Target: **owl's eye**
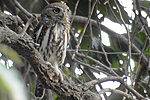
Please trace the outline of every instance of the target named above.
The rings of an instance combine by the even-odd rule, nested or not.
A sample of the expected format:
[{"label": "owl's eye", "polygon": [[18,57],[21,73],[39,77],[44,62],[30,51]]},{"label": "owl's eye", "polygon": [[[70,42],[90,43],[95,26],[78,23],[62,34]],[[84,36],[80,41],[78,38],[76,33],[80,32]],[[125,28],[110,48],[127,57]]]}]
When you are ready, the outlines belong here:
[{"label": "owl's eye", "polygon": [[58,13],[60,12],[60,9],[58,8],[56,8],[52,11],[57,14]]}]

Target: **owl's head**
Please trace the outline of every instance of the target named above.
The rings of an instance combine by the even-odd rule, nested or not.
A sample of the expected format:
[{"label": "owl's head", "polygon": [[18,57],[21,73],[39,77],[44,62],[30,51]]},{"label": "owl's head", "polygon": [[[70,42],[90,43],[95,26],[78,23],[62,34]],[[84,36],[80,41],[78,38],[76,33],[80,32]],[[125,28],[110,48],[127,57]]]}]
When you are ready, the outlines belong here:
[{"label": "owl's head", "polygon": [[45,21],[52,20],[55,22],[66,23],[70,23],[71,13],[71,11],[67,5],[63,3],[60,3],[56,2],[58,3],[53,3],[49,5],[47,5],[44,9],[41,14],[41,17],[43,17]]}]

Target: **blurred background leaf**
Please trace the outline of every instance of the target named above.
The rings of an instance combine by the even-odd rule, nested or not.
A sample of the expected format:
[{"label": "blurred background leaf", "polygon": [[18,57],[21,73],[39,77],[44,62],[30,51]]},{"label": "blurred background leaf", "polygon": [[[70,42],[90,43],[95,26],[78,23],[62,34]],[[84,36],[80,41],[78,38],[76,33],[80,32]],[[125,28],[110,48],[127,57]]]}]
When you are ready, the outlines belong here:
[{"label": "blurred background leaf", "polygon": [[2,54],[7,55],[7,57],[15,62],[15,63],[20,64],[23,62],[21,61],[19,56],[16,51],[15,51],[9,47],[5,45],[1,44],[0,45],[0,49],[1,47],[0,51]]},{"label": "blurred background leaf", "polygon": [[6,65],[5,67],[0,61],[0,95],[1,93],[0,99],[3,100],[28,100],[28,98],[24,84],[20,79],[19,75],[20,77],[20,74],[14,69],[6,69]]}]

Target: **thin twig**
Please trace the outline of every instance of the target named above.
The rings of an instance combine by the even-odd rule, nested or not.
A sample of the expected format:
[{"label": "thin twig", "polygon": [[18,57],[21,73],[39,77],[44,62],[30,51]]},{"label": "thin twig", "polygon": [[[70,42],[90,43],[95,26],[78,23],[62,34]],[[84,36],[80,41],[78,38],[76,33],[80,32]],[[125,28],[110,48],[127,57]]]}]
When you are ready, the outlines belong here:
[{"label": "thin twig", "polygon": [[21,9],[19,10],[22,11],[27,17],[31,18],[29,17],[32,17],[32,14],[30,13],[20,5],[20,2],[19,4],[17,0],[13,0],[13,1],[17,8]]},{"label": "thin twig", "polygon": [[99,66],[90,66],[90,65],[78,60],[75,58],[72,60],[78,63],[91,69],[94,71],[99,72],[101,72],[109,76],[113,76],[105,71],[103,71],[104,69]]},{"label": "thin twig", "polygon": [[135,70],[133,74],[135,75],[133,76],[134,78],[134,83],[136,78],[137,77],[135,77],[138,72],[139,67],[143,53],[144,49],[145,49],[148,38],[148,36],[146,36],[146,37],[143,48],[142,47],[141,53],[138,59],[138,63],[136,68],[135,66],[135,69],[133,70]]},{"label": "thin twig", "polygon": [[22,32],[20,34],[21,36],[25,36],[24,35],[29,26],[33,21],[35,18],[36,20],[36,16],[31,16],[31,17],[27,22],[23,29],[22,28]]},{"label": "thin twig", "polygon": [[109,2],[108,3],[107,2],[108,6],[110,9],[113,15],[120,25],[121,23],[112,9]]},{"label": "thin twig", "polygon": [[[83,37],[86,29],[88,25],[89,21],[90,20],[95,6],[97,2],[97,0],[94,1],[96,2],[93,3],[90,15],[88,16],[88,20],[86,24],[85,25],[80,38],[78,44],[76,46],[76,53],[78,53],[78,49],[80,44],[81,44],[82,40]],[[72,60],[75,56],[75,52],[72,57]]]},{"label": "thin twig", "polygon": [[133,99],[132,96],[120,90],[117,90],[109,88],[104,88],[106,89],[103,89],[100,91],[99,92],[100,95],[106,93],[104,92],[109,92],[117,94],[124,96],[128,99],[132,100],[136,100],[137,99]]},{"label": "thin twig", "polygon": [[[89,38],[88,45],[88,50],[92,49],[93,45],[93,39],[92,41],[93,36],[92,27],[91,20],[89,20],[89,27],[90,31],[88,37]],[[89,0],[89,16],[91,12],[91,0]],[[87,56],[89,54],[89,50],[86,54]]]},{"label": "thin twig", "polygon": [[45,1],[48,6],[49,4],[50,3],[46,0],[43,0]]},{"label": "thin twig", "polygon": [[[96,53],[103,54],[105,53],[100,51],[94,50],[90,50],[82,49],[78,49],[78,51],[84,52],[88,52],[88,51],[92,53]],[[111,55],[122,54],[127,54],[127,52],[106,52],[107,55]],[[74,52],[76,49],[68,49],[66,50]],[[140,55],[140,53],[130,53],[133,55]]]},{"label": "thin twig", "polygon": [[124,81],[125,78],[123,77],[104,77],[106,78],[96,79],[98,80],[93,80],[84,84],[88,87],[85,88],[88,89],[92,87],[93,86],[94,86],[99,83],[110,81],[117,81],[121,83],[123,85],[125,85],[123,86],[136,96],[138,100],[148,100],[145,98],[135,90]]},{"label": "thin twig", "polygon": [[[135,8],[133,10],[135,14],[138,19],[138,21],[142,28],[142,31],[144,31],[144,33],[149,40],[150,34],[150,33],[146,19],[142,16],[141,12],[141,8],[139,0],[133,0],[133,4],[134,4],[133,8]],[[143,71],[144,73],[146,68],[146,71],[148,67],[148,63],[147,62],[147,66],[144,67],[142,66],[139,71],[136,77],[135,82],[135,88],[139,87],[138,86],[138,82],[140,81],[140,78],[143,73]],[[136,13],[136,9],[138,12],[138,16]]]},{"label": "thin twig", "polygon": [[71,22],[70,26],[72,26],[73,21],[76,14],[77,8],[80,0],[77,0],[74,11]]},{"label": "thin twig", "polygon": [[105,68],[106,70],[111,70],[112,73],[116,76],[119,76],[112,70],[110,69],[112,68],[110,68],[107,66],[103,64],[97,60],[92,58],[92,57],[78,53],[79,54],[75,54],[78,56],[83,57],[90,60],[95,62],[96,63],[100,66]]},{"label": "thin twig", "polygon": [[[126,25],[125,26],[125,21],[124,20],[120,9],[116,1],[117,0],[114,0],[116,6],[118,10],[121,20],[122,21],[125,28],[127,32],[128,42],[128,52],[129,52],[127,56],[127,59],[129,63],[129,66],[132,66],[130,65],[131,53],[131,47],[130,34],[128,29]],[[128,56],[129,56],[129,57],[128,58]]]},{"label": "thin twig", "polygon": [[101,31],[100,23],[98,17],[96,18],[98,27],[99,27],[98,30],[100,37],[100,42],[101,48],[104,53],[105,58],[107,62],[108,63],[110,68],[111,68],[111,64],[105,51],[104,46],[102,42],[102,38]]},{"label": "thin twig", "polygon": [[[131,38],[131,45],[134,44],[134,39],[136,35],[137,26],[135,24],[135,27],[132,32],[133,34]],[[131,82],[132,87],[134,83],[133,76],[133,71],[131,66],[129,66],[130,72],[129,71]],[[133,55],[132,51],[131,50],[131,55]],[[127,70],[125,69],[126,72],[124,73],[127,73]],[[134,23],[135,23],[135,22],[134,21]],[[140,53],[139,52],[139,54],[140,54]]]}]

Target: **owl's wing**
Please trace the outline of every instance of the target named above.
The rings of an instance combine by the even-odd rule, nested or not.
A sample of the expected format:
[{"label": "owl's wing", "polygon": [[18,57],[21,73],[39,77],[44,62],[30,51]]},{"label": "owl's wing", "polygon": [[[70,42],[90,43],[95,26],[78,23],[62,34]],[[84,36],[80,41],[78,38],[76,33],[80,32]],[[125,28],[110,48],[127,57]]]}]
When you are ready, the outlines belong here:
[{"label": "owl's wing", "polygon": [[40,20],[39,22],[36,26],[34,30],[34,42],[37,42],[38,39],[43,26],[43,24]]}]

